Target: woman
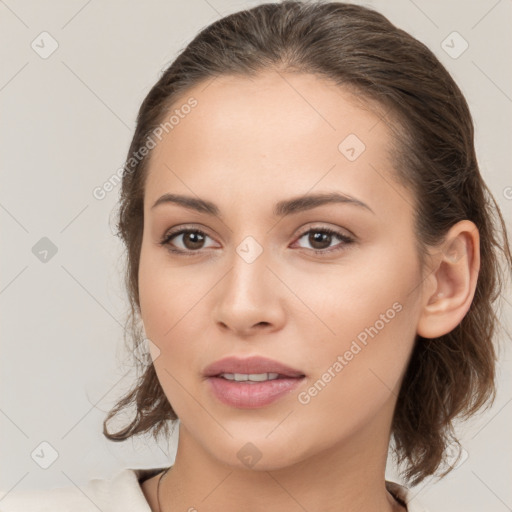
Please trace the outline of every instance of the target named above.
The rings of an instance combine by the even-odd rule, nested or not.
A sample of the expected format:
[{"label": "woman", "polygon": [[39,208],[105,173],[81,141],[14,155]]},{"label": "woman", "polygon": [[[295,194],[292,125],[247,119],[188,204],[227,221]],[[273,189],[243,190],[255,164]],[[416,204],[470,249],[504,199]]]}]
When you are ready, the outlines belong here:
[{"label": "woman", "polygon": [[[135,388],[118,403],[105,420],[104,435],[117,442],[141,433],[168,434],[171,422],[180,419],[177,458],[170,468],[123,471],[111,481],[91,481],[83,497],[70,489],[54,496],[54,508],[84,503],[84,509],[172,512],[179,510],[424,511],[408,487],[384,480],[389,443],[406,481],[414,486],[430,475],[446,475],[455,461],[447,459],[447,449],[454,443],[453,419],[470,416],[494,399],[496,354],[493,344],[496,322],[492,306],[501,288],[498,252],[503,252],[506,271],[512,267],[512,258],[502,215],[480,174],[474,148],[472,119],[464,96],[437,58],[422,44],[371,9],[349,4],[287,2],[263,5],[225,17],[201,31],[158,80],[142,104],[123,175],[118,227],[128,253],[127,277],[134,344],[145,338],[150,357]],[[109,431],[108,421],[133,404],[138,412],[133,421],[117,432]]]}]

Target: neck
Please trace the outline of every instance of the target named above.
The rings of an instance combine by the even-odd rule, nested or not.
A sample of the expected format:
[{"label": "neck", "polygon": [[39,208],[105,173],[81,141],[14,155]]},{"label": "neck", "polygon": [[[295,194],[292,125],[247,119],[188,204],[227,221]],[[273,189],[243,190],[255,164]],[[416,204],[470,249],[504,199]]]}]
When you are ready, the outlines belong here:
[{"label": "neck", "polygon": [[179,510],[200,510],[204,512],[218,511],[231,512],[242,510],[249,512],[265,512],[269,510],[279,510],[283,512],[303,510],[329,512],[372,512],[376,510],[383,512],[393,512],[404,511],[385,488],[385,470],[389,440],[389,429],[382,429],[382,425],[375,425],[366,431],[357,432],[337,445],[330,445],[310,456],[288,466],[270,470],[258,469],[257,464],[251,469],[234,467],[216,459],[199,444],[184,426],[180,423],[178,448],[174,465],[163,481],[160,492],[162,512],[171,512]]}]

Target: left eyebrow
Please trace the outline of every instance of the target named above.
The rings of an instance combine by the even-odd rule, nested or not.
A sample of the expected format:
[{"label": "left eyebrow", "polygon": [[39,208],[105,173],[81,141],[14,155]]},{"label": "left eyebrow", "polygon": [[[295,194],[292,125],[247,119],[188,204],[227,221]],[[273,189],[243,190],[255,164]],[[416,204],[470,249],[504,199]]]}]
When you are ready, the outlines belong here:
[{"label": "left eyebrow", "polygon": [[[375,215],[375,212],[366,204],[358,199],[346,194],[335,192],[323,193],[309,194],[281,201],[276,204],[273,210],[274,216],[281,217],[312,209],[326,204],[339,203],[357,206],[366,209]],[[158,198],[151,208],[151,210],[161,204],[170,203],[174,203],[189,209],[195,210],[202,213],[206,213],[213,216],[220,217],[220,210],[217,205],[210,201],[194,197],[175,194],[165,194]]]},{"label": "left eyebrow", "polygon": [[274,211],[274,215],[280,217],[299,212],[315,208],[326,204],[337,203],[348,204],[360,207],[366,209],[375,215],[375,213],[367,204],[349,195],[336,192],[326,193],[308,194],[287,200],[278,202],[275,206]]}]

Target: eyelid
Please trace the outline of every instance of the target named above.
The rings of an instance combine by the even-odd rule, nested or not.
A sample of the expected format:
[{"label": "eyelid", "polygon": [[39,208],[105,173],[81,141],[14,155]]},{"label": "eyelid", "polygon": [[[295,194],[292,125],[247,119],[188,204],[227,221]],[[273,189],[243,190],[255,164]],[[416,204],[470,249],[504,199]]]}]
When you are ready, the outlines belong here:
[{"label": "eyelid", "polygon": [[300,230],[296,236],[302,237],[306,233],[312,230],[317,230],[319,231],[326,230],[334,232],[339,235],[354,239],[355,240],[357,238],[354,233],[347,229],[348,228],[343,228],[339,226],[330,226],[329,223],[317,223],[313,223],[308,225]]}]

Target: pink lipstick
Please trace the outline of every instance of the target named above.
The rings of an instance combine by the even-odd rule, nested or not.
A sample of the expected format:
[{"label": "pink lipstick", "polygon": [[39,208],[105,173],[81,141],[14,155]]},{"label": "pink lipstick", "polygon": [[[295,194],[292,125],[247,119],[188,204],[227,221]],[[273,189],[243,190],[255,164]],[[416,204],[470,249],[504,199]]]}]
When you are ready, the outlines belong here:
[{"label": "pink lipstick", "polygon": [[254,408],[266,406],[298,387],[303,381],[305,374],[299,370],[295,369],[277,361],[258,356],[253,356],[247,358],[227,357],[217,361],[206,367],[203,372],[215,397],[224,404],[239,408]]}]

